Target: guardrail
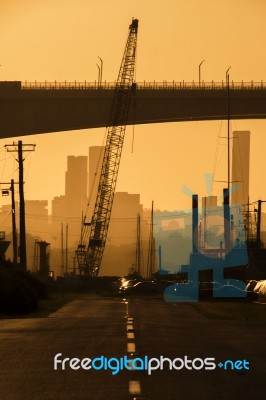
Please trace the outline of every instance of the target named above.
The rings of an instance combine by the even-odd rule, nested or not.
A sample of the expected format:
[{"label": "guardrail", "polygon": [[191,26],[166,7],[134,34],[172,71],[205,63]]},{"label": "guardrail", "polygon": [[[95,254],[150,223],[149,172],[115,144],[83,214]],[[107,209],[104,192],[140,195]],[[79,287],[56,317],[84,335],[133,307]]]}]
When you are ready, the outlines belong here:
[{"label": "guardrail", "polygon": [[[48,81],[40,82],[35,81],[31,82],[26,81],[21,83],[21,89],[24,90],[114,90],[116,86],[116,82],[106,82],[98,83],[97,81],[91,82],[86,81],[82,82],[76,82],[78,81],[71,82],[65,81],[61,82],[57,81],[49,82]],[[203,82],[186,82],[184,81],[180,82],[170,81],[155,82],[157,81],[149,82],[144,81],[142,82],[137,82],[137,88],[140,90],[224,90],[229,89],[226,81],[218,82],[213,81],[209,82],[201,81]],[[238,82],[230,81],[229,88],[234,90],[266,90],[266,85],[263,81],[259,82],[243,82],[245,81]]]}]

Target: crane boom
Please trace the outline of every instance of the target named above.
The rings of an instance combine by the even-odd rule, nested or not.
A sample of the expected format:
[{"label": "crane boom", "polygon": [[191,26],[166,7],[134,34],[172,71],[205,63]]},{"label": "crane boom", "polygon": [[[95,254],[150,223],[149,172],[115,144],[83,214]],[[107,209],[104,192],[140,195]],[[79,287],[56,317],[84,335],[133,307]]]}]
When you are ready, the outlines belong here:
[{"label": "crane boom", "polygon": [[131,97],[136,88],[134,81],[135,62],[138,27],[138,20],[133,18],[129,28],[129,32],[124,53],[119,72],[114,95],[109,125],[107,132],[107,136],[102,165],[95,205],[92,219],[90,224],[83,222],[81,241],[76,252],[79,268],[81,274],[93,277],[98,275],[100,266],[102,259],[106,241],[117,179],[125,133]]}]

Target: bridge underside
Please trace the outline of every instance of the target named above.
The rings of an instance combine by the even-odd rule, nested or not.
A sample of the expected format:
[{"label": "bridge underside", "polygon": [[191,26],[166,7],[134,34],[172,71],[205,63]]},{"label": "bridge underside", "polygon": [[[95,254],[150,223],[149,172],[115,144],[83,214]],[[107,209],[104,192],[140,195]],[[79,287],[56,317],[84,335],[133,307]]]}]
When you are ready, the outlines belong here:
[{"label": "bridge underside", "polygon": [[[43,133],[102,127],[108,126],[109,118],[113,96],[113,90],[18,90],[0,89],[0,137],[3,138]],[[138,90],[132,101],[129,115],[128,124],[141,124],[184,121],[219,120],[228,119],[228,95],[227,90]],[[255,119],[266,118],[266,90],[241,90],[230,90],[230,119]]]}]

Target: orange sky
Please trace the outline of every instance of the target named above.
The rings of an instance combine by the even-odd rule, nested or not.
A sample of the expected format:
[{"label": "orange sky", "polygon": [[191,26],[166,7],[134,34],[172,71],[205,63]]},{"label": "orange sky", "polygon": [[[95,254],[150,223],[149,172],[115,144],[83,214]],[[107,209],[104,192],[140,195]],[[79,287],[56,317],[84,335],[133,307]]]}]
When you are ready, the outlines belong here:
[{"label": "orange sky", "polygon": [[[198,79],[198,65],[204,59],[202,66],[202,79],[206,81],[224,81],[227,68],[231,66],[230,79],[237,81],[266,81],[266,59],[264,49],[266,4],[264,0],[168,0],[162,1],[94,0],[8,0],[0,0],[0,80],[44,81],[62,80],[92,81],[97,79],[99,56],[104,60],[103,80],[114,81],[117,76],[128,32],[128,26],[133,16],[140,20],[137,62],[137,81],[146,80],[190,81]],[[134,153],[131,152],[132,138],[132,127],[128,127],[122,158],[117,190],[141,194],[141,200],[145,207],[150,207],[152,199],[156,208],[171,210],[190,207],[191,199],[182,193],[182,186],[187,185],[201,196],[206,194],[204,173],[213,171],[218,136],[226,136],[226,122],[203,122],[144,125],[135,127]],[[26,175],[25,194],[26,199],[51,199],[56,195],[63,194],[67,155],[86,155],[89,145],[102,144],[105,129],[96,129],[63,133],[48,134],[23,138],[24,143],[36,143],[36,153],[28,155],[25,164]],[[232,129],[251,130],[251,181],[250,186],[251,200],[266,199],[264,168],[266,141],[266,121],[231,121]],[[17,164],[10,154],[6,155],[3,147],[14,139],[1,139],[0,144],[0,177],[2,182],[16,177]],[[219,178],[226,177],[225,143],[220,140],[219,155]],[[215,195],[222,187],[215,187]],[[0,205],[8,200],[2,197]]]}]

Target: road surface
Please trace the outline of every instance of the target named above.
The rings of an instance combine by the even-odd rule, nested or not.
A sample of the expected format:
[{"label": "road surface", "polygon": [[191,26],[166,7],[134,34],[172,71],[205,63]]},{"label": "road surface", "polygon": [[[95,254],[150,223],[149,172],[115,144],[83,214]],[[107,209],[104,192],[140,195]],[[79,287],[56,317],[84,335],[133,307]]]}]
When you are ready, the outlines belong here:
[{"label": "road surface", "polygon": [[[133,298],[126,301],[121,298],[106,298],[89,295],[86,299],[73,301],[47,318],[25,319],[0,319],[0,399],[11,400],[111,400],[148,399],[152,400],[191,399],[254,399],[259,400],[265,398],[265,338],[266,324],[241,321],[209,320],[197,313],[189,304],[165,303],[162,299],[149,297],[141,298]],[[149,374],[147,370],[136,370],[141,363],[135,364],[136,369],[125,369],[115,374],[113,370],[71,369],[67,361],[63,371],[61,362],[57,364],[58,369],[54,370],[54,358],[57,353],[60,360],[64,358],[88,359],[92,360],[96,357],[119,358],[123,357],[144,359],[145,356],[158,359],[162,356],[171,360],[178,359],[174,365],[181,368],[185,355],[188,360],[214,358],[216,366],[214,370],[197,369],[169,369],[170,363],[165,361],[163,370],[154,370]],[[216,365],[229,359],[235,362],[239,360],[241,369],[221,368]],[[194,366],[201,367],[201,360],[196,360]],[[243,367],[243,359],[245,362],[249,369]],[[72,365],[81,365],[74,361]]]}]

